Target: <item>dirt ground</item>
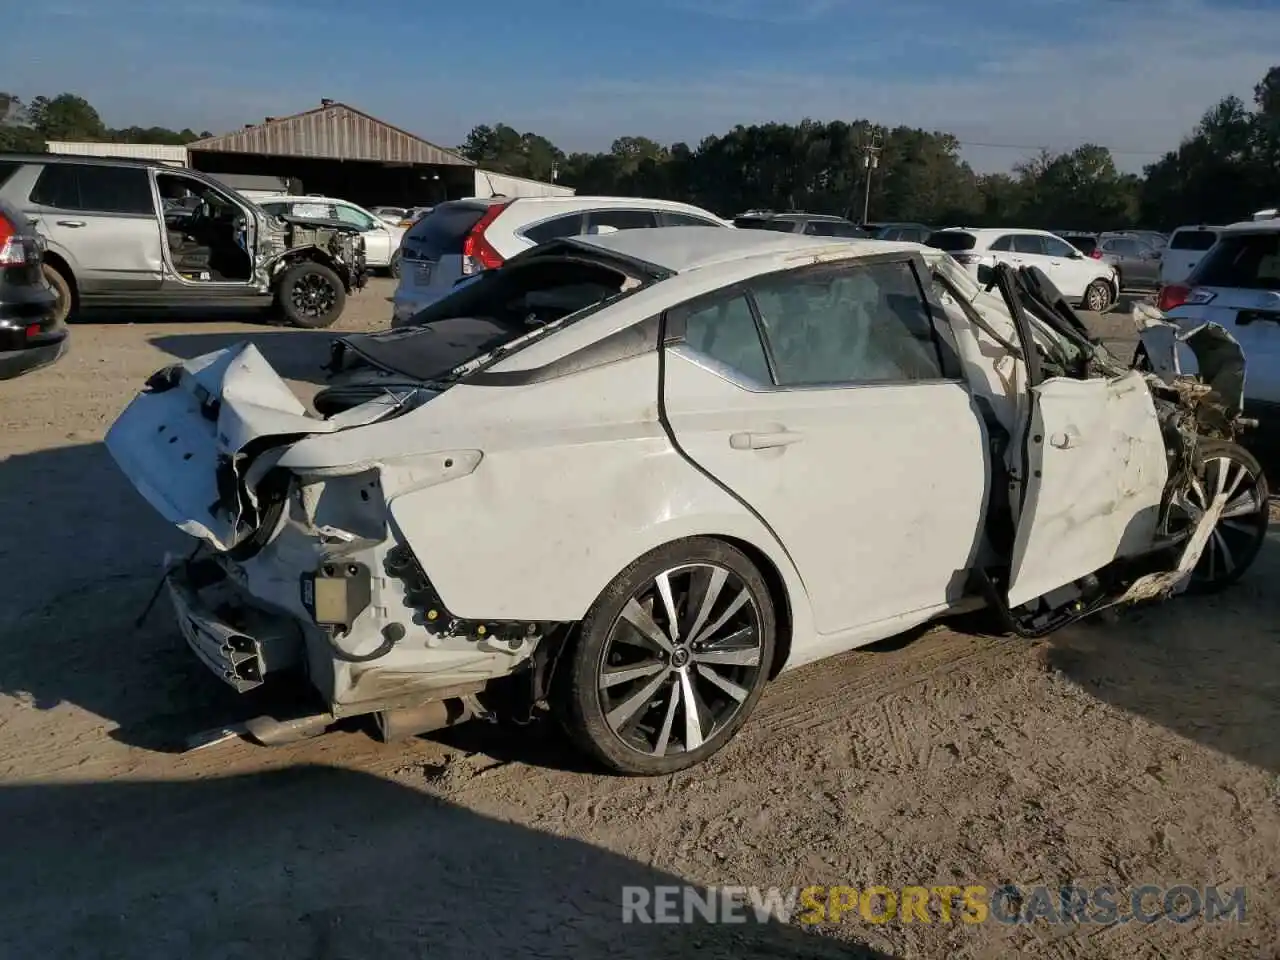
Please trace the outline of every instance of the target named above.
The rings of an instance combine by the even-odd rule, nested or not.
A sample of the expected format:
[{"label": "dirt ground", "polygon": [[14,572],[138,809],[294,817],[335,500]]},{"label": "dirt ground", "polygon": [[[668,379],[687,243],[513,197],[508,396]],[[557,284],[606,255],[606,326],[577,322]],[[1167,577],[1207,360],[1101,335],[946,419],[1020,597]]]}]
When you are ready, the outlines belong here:
[{"label": "dirt ground", "polygon": [[[72,352],[58,366],[0,386],[0,584],[0,955],[13,957],[248,958],[350,960],[464,956],[759,957],[1006,957],[1242,958],[1279,957],[1280,741],[1279,545],[1270,544],[1245,583],[1214,599],[1187,599],[1075,628],[1036,644],[936,628],[789,673],[774,684],[740,737],[704,767],[659,780],[619,780],[581,769],[552,729],[473,726],[395,746],[379,744],[358,725],[297,746],[270,749],[234,742],[183,755],[185,735],[258,712],[253,698],[237,698],[189,656],[162,606],[140,627],[134,621],[155,585],[161,553],[185,540],[159,520],[118,474],[101,443],[106,428],[153,369],[251,336],[290,377],[315,379],[328,336],[233,321],[100,316],[75,326]],[[622,925],[621,886],[684,883],[756,885],[1112,884],[1124,892],[1145,884],[1248,886],[1246,923],[1070,926],[847,921],[831,927]],[[342,328],[380,327],[390,317],[385,280],[354,298]],[[1094,320],[1120,342],[1132,333],[1121,314]]]}]

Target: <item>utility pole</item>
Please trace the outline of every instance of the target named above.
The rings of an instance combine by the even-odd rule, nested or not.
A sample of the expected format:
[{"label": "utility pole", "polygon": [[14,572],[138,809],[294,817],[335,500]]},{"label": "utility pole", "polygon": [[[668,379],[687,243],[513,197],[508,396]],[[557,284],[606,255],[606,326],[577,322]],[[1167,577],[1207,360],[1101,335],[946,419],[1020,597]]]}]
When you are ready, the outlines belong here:
[{"label": "utility pole", "polygon": [[872,173],[878,166],[880,153],[882,148],[882,136],[878,130],[873,130],[868,141],[863,148],[863,162],[865,174],[864,197],[864,207],[862,221],[863,226],[867,223],[869,216],[869,203]]}]

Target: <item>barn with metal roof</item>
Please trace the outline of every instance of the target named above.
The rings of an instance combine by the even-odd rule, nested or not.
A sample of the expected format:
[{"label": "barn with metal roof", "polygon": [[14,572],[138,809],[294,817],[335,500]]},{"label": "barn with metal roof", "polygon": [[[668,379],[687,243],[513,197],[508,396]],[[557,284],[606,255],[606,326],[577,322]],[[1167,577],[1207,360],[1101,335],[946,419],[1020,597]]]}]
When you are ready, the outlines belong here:
[{"label": "barn with metal roof", "polygon": [[325,99],[314,109],[286,117],[269,117],[259,124],[187,144],[191,167],[208,173],[280,177],[300,182],[303,192],[341,197],[364,205],[387,204],[425,206],[474,193],[474,163],[453,151],[438,146],[343,103]]}]

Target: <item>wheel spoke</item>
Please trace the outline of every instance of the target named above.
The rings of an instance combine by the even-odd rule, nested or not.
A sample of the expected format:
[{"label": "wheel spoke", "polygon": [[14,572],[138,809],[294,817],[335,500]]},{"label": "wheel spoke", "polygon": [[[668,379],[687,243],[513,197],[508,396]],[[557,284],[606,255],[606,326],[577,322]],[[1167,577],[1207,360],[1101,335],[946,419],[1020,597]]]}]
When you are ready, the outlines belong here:
[{"label": "wheel spoke", "polygon": [[700,633],[692,637],[692,643],[698,643],[705,642],[750,600],[747,589],[744,588],[721,615],[710,625],[702,629]]},{"label": "wheel spoke", "polygon": [[653,679],[638,691],[609,713],[606,718],[609,724],[616,730],[633,717],[653,696],[666,680],[668,674],[664,672]]},{"label": "wheel spoke", "polygon": [[[701,571],[692,579],[702,587],[695,618],[684,633],[689,637],[696,637],[709,618],[728,576],[728,571],[715,567],[708,575]],[[687,605],[688,611],[692,611],[694,606],[692,589]]]},{"label": "wheel spoke", "polygon": [[704,730],[701,707],[688,669],[679,671],[679,682],[682,694],[685,722],[685,750],[690,751],[695,750],[704,743]]},{"label": "wheel spoke", "polygon": [[758,645],[745,645],[741,641],[755,639],[755,631],[753,627],[745,627],[727,636],[711,647],[693,651],[692,657],[694,661],[702,663],[743,666],[757,666],[760,661],[760,650]]},{"label": "wheel spoke", "polygon": [[[622,611],[622,618],[639,632],[640,636],[648,639],[657,650],[668,653],[672,653],[675,647],[647,611],[646,611],[633,596]],[[641,644],[647,647],[651,644]]]},{"label": "wheel spoke", "polygon": [[730,681],[704,664],[698,664],[697,670],[699,674],[740,703],[745,701],[749,694],[748,690]]},{"label": "wheel spoke", "polygon": [[[1218,465],[1217,474],[1217,485],[1216,494],[1226,494],[1228,501],[1231,499],[1241,482],[1247,476],[1247,471],[1241,466],[1236,465],[1224,458],[1216,461]],[[1237,467],[1233,480],[1231,479],[1233,466]]]},{"label": "wheel spoke", "polygon": [[653,751],[654,756],[665,756],[669,744],[675,716],[681,697],[681,687],[677,684],[672,684],[668,698],[667,708],[662,726]]},{"label": "wheel spoke", "polygon": [[1225,574],[1230,575],[1235,569],[1236,565],[1231,551],[1225,539],[1220,531],[1215,528],[1212,533],[1210,549],[1214,549],[1215,555],[1219,553],[1221,554]]},{"label": "wheel spoke", "polygon": [[654,674],[668,669],[666,664],[658,661],[650,661],[643,664],[602,672],[599,684],[600,689],[608,689],[624,683],[645,678]]},{"label": "wheel spoke", "polygon": [[1239,517],[1253,515],[1260,512],[1258,499],[1254,495],[1253,491],[1249,490],[1242,494],[1225,506],[1221,514],[1223,521]]},{"label": "wheel spoke", "polygon": [[680,638],[679,624],[676,606],[672,591],[669,570],[658,575],[655,581],[659,594],[663,602],[667,618],[669,636],[672,641],[678,642]]}]

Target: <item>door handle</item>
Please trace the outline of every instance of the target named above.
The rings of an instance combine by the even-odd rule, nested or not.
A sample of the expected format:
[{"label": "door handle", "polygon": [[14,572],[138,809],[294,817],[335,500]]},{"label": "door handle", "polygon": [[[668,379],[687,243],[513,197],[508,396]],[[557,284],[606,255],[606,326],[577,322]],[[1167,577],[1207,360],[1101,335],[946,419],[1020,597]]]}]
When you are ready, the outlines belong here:
[{"label": "door handle", "polygon": [[740,432],[730,435],[730,447],[736,450],[763,450],[784,447],[797,442],[804,438],[802,434],[785,430],[766,432]]},{"label": "door handle", "polygon": [[85,221],[73,220],[57,220],[56,225],[72,228],[84,227],[86,225]]}]

